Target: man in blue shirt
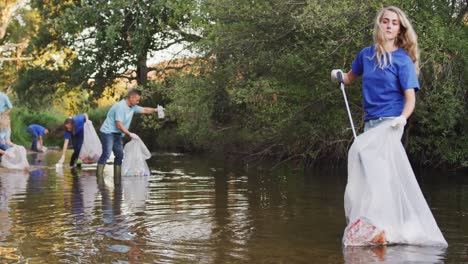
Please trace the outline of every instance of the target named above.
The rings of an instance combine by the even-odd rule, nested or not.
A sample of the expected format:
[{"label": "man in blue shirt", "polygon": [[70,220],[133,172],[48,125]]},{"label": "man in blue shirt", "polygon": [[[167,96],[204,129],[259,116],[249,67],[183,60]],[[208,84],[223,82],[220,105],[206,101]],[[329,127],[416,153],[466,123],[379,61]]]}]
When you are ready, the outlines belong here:
[{"label": "man in blue shirt", "polygon": [[[40,125],[36,124],[31,124],[27,129],[27,133],[31,135],[33,138],[31,148],[32,151],[34,151],[38,152],[39,150],[43,151],[43,136],[48,134],[50,132],[46,128]],[[39,143],[39,148],[38,145],[38,141]]]},{"label": "man in blue shirt", "polygon": [[100,131],[102,144],[102,154],[98,162],[97,169],[97,176],[101,178],[107,160],[113,151],[115,157],[114,160],[114,181],[119,181],[123,156],[123,137],[127,135],[132,138],[139,138],[136,134],[132,133],[128,130],[130,126],[134,113],[147,114],[158,112],[158,108],[142,107],[138,106],[141,98],[141,91],[132,88],[128,93],[126,98],[115,104],[110,109],[104,122],[101,127]]}]

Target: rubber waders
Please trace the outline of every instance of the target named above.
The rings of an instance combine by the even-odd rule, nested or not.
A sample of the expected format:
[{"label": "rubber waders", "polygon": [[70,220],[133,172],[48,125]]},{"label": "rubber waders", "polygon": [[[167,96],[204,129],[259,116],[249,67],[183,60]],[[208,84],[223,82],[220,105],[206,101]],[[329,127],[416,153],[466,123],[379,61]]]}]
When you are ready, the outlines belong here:
[{"label": "rubber waders", "polygon": [[114,165],[114,184],[120,185],[121,183],[121,165]]},{"label": "rubber waders", "polygon": [[98,164],[97,167],[96,175],[98,178],[102,178],[103,177],[103,173],[105,165],[106,164]]}]

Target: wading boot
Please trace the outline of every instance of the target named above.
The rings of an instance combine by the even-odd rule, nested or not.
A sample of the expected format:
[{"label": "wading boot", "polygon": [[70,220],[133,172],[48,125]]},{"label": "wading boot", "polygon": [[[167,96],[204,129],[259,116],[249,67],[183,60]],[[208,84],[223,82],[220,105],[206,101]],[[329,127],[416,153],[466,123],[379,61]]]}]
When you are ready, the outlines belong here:
[{"label": "wading boot", "polygon": [[96,172],[96,176],[98,183],[99,184],[103,184],[104,182],[103,173],[105,165],[106,164],[99,164],[98,163]]},{"label": "wading boot", "polygon": [[98,164],[97,167],[96,175],[97,177],[101,177],[103,176],[103,172],[104,170],[105,164]]},{"label": "wading boot", "polygon": [[116,185],[120,185],[121,183],[121,165],[114,165],[114,184]]}]

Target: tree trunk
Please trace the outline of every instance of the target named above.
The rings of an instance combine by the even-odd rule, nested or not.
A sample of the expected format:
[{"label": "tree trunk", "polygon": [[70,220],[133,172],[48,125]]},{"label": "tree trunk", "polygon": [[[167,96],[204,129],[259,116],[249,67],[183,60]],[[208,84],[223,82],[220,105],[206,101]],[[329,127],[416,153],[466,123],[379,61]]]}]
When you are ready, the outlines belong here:
[{"label": "tree trunk", "polygon": [[147,64],[147,53],[145,52],[139,56],[137,63],[137,71],[136,69],[137,77],[137,84],[139,85],[146,86],[147,82],[148,69]]},{"label": "tree trunk", "polygon": [[0,17],[0,42],[5,37],[7,30],[9,24],[12,20],[16,10],[24,4],[25,0],[18,0],[11,3],[5,3],[5,6],[3,10],[1,10]]}]

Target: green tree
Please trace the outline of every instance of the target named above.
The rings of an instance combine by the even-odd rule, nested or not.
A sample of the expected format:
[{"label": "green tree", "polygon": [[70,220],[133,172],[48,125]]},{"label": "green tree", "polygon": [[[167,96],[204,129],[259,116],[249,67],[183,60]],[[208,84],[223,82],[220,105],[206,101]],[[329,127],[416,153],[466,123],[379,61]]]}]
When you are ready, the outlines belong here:
[{"label": "green tree", "polygon": [[[152,68],[147,65],[148,58],[155,52],[165,50],[176,44],[193,42],[199,38],[191,24],[198,10],[196,2],[187,0],[179,1],[164,0],[156,1],[145,0],[139,1],[111,0],[113,1],[83,1],[66,10],[61,19],[57,21],[63,38],[78,54],[74,67],[82,79],[95,79],[90,88],[99,95],[103,88],[109,85],[117,78],[124,78],[130,80],[136,80],[139,85],[145,85],[147,81],[147,75],[149,70],[161,70]],[[135,76],[129,73],[135,71]]]},{"label": "green tree", "polygon": [[[276,156],[281,160],[294,159],[313,161],[324,159],[344,159],[352,139],[341,93],[329,80],[330,70],[334,68],[348,69],[359,50],[372,44],[373,23],[377,12],[385,5],[397,5],[407,12],[417,31],[422,52],[421,92],[418,96],[417,110],[407,127],[404,140],[412,157],[419,161],[435,165],[466,166],[467,155],[466,144],[466,82],[464,76],[466,56],[466,1],[435,1],[353,1],[347,0],[326,2],[310,0],[297,1],[228,1],[219,0],[206,2],[209,19],[204,28],[204,39],[199,43],[210,66],[204,74],[204,81],[194,82],[192,76],[172,87],[172,107],[177,112],[180,132],[197,136],[197,142],[207,142],[209,148],[221,145],[231,147],[224,150],[245,152],[253,157]],[[362,128],[361,96],[358,83],[348,88],[348,95],[357,129]],[[196,127],[191,119],[182,117],[191,115],[195,110],[184,102],[197,101],[204,106],[197,109],[197,115],[204,125]],[[200,100],[189,99],[198,93]]]}]

